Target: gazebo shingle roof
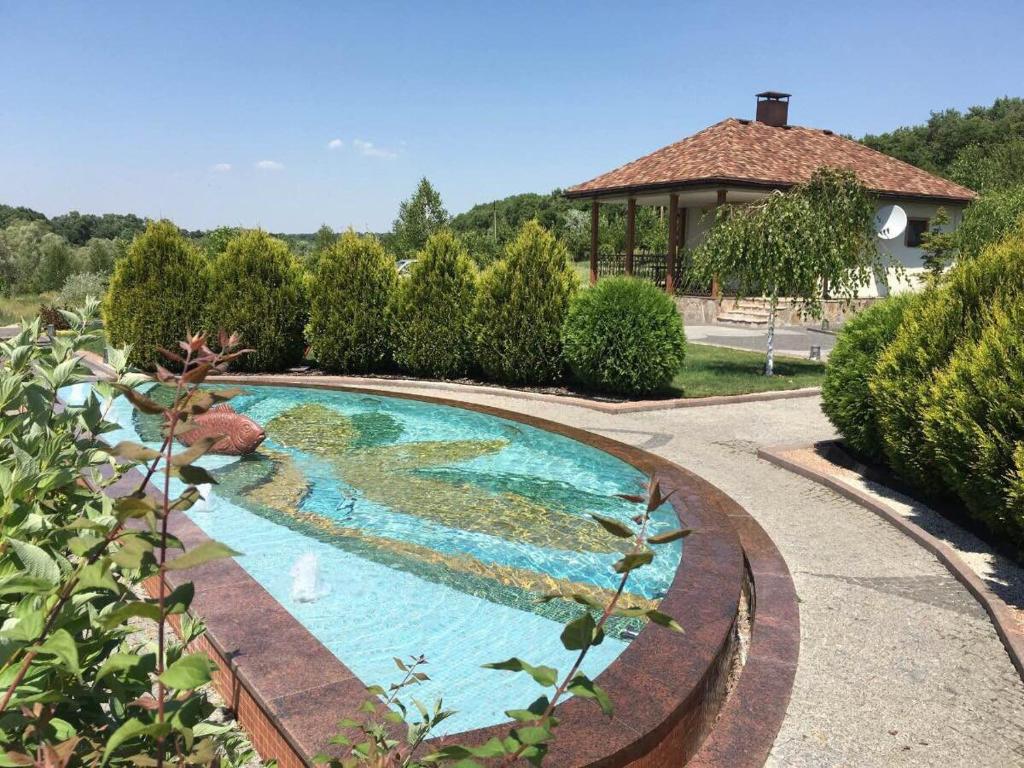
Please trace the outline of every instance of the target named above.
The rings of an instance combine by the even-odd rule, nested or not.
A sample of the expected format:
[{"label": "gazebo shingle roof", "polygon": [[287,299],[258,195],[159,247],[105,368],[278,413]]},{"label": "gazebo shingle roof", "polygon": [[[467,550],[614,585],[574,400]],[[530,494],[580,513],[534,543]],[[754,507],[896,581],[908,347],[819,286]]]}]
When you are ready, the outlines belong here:
[{"label": "gazebo shingle roof", "polygon": [[795,126],[774,126],[759,122],[729,118],[680,141],[567,190],[569,197],[592,197],[603,193],[651,190],[662,188],[696,186],[714,183],[785,187],[808,180],[818,167],[828,166],[852,170],[868,189],[883,196],[936,199],[969,203],[976,195],[973,191],[829,131]]}]

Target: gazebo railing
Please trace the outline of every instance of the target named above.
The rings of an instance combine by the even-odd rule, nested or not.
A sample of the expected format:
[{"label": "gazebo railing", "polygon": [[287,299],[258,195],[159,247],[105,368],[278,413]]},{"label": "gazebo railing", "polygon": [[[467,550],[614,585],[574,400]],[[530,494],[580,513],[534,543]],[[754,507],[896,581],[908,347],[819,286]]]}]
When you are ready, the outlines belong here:
[{"label": "gazebo railing", "polygon": [[[703,296],[711,296],[711,281],[699,281],[692,275],[692,257],[689,251],[684,251],[677,257],[674,267],[674,286],[676,295]],[[633,258],[633,276],[650,281],[662,288],[665,288],[666,266],[666,254],[644,254],[636,253]],[[600,255],[598,259],[598,277],[618,276],[626,274],[624,253],[612,255]]]}]

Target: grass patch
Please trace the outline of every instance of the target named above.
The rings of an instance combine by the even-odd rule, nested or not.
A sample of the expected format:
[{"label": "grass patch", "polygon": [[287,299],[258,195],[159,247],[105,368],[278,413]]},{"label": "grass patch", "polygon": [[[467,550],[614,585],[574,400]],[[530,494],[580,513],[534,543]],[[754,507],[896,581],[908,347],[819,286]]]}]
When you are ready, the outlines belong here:
[{"label": "grass patch", "polygon": [[824,378],[825,364],[814,361],[775,356],[775,376],[765,377],[763,373],[765,353],[743,351],[688,342],[684,366],[671,383],[671,395],[690,398],[723,395],[732,395],[820,386]]},{"label": "grass patch", "polygon": [[52,304],[56,299],[58,294],[53,291],[40,294],[30,294],[8,297],[0,297],[0,325],[8,325],[20,323],[22,319],[32,320],[38,315],[41,304]]}]

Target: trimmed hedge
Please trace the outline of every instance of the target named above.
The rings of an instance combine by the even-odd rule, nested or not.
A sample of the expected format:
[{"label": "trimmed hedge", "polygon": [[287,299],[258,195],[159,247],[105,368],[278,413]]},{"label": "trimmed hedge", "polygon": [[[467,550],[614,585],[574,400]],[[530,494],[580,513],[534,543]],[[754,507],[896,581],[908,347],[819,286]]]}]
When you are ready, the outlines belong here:
[{"label": "trimmed hedge", "polygon": [[924,410],[924,434],[943,475],[971,513],[994,531],[1007,535],[1018,548],[1024,548],[1024,500],[1018,493],[1024,486],[1024,465],[1020,463],[1024,449],[1024,296],[1019,296],[1012,306],[994,309],[991,323],[985,327],[977,344],[964,344],[953,356],[947,368],[938,374],[930,394],[930,402]]},{"label": "trimmed hedge", "polygon": [[442,230],[429,238],[423,250],[419,253],[408,278],[400,281],[395,303],[394,321],[395,361],[401,367],[418,376],[433,378],[451,378],[465,376],[469,371],[473,358],[473,307],[476,295],[477,270],[465,248],[450,230]]},{"label": "trimmed hedge", "polygon": [[943,472],[923,431],[924,412],[928,404],[936,373],[948,363],[958,345],[968,345],[977,343],[991,308],[1008,306],[1024,293],[1024,232],[986,249],[975,259],[960,262],[938,288],[928,290],[902,324],[894,340],[883,353],[869,386],[874,400],[886,457],[891,467],[906,480],[927,493],[935,493],[945,486]]},{"label": "trimmed hedge", "polygon": [[535,220],[523,225],[514,241],[507,246],[505,258],[491,265],[482,275],[474,311],[477,361],[487,376],[502,382],[516,384],[546,384],[560,379],[564,368],[561,340],[561,332],[572,296],[578,288],[578,278],[570,265],[565,247]]},{"label": "trimmed hedge", "polygon": [[564,356],[575,377],[586,387],[611,393],[639,396],[665,388],[684,363],[686,345],[683,323],[673,300],[653,283],[630,277],[617,277],[603,280],[573,297],[563,329]]},{"label": "trimmed hedge", "polygon": [[208,284],[208,265],[198,249],[189,242],[171,221],[149,222],[145,232],[135,237],[125,257],[117,262],[102,308],[103,318],[108,339],[113,346],[131,344],[130,363],[151,370],[161,359],[158,347],[175,348],[179,340],[201,328]]},{"label": "trimmed hedge", "polygon": [[315,277],[310,287],[310,321],[306,330],[311,355],[324,370],[343,373],[373,372],[385,367],[389,361],[392,348],[391,308],[398,280],[394,259],[386,253],[380,242],[372,236],[361,237],[351,231],[343,234],[320,258]]},{"label": "trimmed hedge", "polygon": [[863,457],[875,461],[884,459],[882,439],[870,386],[880,355],[895,337],[903,319],[916,303],[916,296],[912,294],[899,294],[878,302],[858,313],[843,325],[830,355],[822,388],[822,409],[831,422],[844,437],[847,444]]},{"label": "trimmed hedge", "polygon": [[206,313],[206,328],[211,332],[222,330],[239,333],[244,346],[253,350],[235,361],[235,368],[247,371],[281,371],[302,361],[304,344],[303,334],[307,312],[301,270],[285,243],[260,230],[251,230],[236,234],[211,265],[209,301]]}]

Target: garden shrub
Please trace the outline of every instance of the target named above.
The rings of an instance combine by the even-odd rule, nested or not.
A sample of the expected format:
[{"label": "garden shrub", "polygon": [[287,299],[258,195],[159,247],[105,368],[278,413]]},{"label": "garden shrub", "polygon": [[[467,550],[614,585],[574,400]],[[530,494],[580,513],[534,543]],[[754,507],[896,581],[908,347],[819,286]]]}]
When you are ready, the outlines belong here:
[{"label": "garden shrub", "polygon": [[103,303],[103,317],[108,339],[115,346],[131,345],[130,360],[134,364],[151,370],[158,361],[160,347],[169,348],[176,346],[177,340],[200,329],[206,300],[208,271],[207,263],[199,251],[184,237],[171,221],[149,222],[145,232],[136,237],[124,258],[118,261]]},{"label": "garden shrub", "polygon": [[536,221],[530,221],[522,227],[514,240],[507,245],[505,258],[491,265],[481,277],[474,313],[476,332],[476,353],[478,362],[487,376],[502,382],[520,384],[546,384],[561,378],[564,366],[561,344],[561,332],[572,296],[578,288],[578,279],[569,263],[565,247]]},{"label": "garden shrub", "polygon": [[886,347],[895,337],[904,317],[916,303],[914,294],[899,294],[880,301],[858,313],[843,325],[830,355],[822,388],[822,409],[850,447],[861,456],[872,461],[881,461],[884,455],[875,406],[870,387],[879,358]]},{"label": "garden shrub", "polygon": [[886,458],[893,469],[920,490],[936,494],[948,488],[923,433],[923,417],[936,373],[946,365],[958,345],[976,343],[991,307],[1007,306],[1024,292],[1024,231],[985,250],[978,258],[957,263],[940,286],[926,291],[901,325],[894,340],[883,352],[869,386],[874,400]]},{"label": "garden shrub", "polygon": [[68,309],[76,308],[83,305],[88,297],[100,299],[104,296],[107,286],[108,275],[97,272],[85,272],[69,276],[65,281],[61,289],[57,302],[58,306]]},{"label": "garden shrub", "polygon": [[243,345],[253,351],[234,362],[238,369],[250,371],[281,371],[302,361],[304,346],[303,334],[307,313],[301,269],[285,243],[260,230],[243,231],[233,237],[211,265],[210,287],[205,326],[211,332],[222,330],[239,333]]},{"label": "garden shrub", "polygon": [[994,308],[991,322],[983,330],[977,344],[964,344],[958,348],[947,367],[937,375],[924,416],[924,433],[939,466],[951,488],[957,493],[970,513],[995,532],[1006,537],[1019,548],[1024,547],[1024,499],[1013,495],[1013,488],[1024,480],[1020,460],[1024,446],[1024,296],[1018,296],[1011,306]]},{"label": "garden shrub", "polygon": [[395,360],[398,365],[418,376],[445,378],[464,376],[469,370],[473,357],[472,311],[476,293],[476,268],[464,247],[452,232],[443,229],[429,238],[424,249],[420,252],[408,278],[400,281],[395,303],[394,326]]},{"label": "garden shrub", "polygon": [[386,365],[391,355],[391,308],[398,280],[394,259],[386,253],[380,242],[372,236],[361,237],[351,231],[343,234],[320,258],[315,277],[310,286],[310,322],[306,329],[311,355],[324,370],[345,373],[367,372],[378,370]]},{"label": "garden shrub", "polygon": [[579,293],[571,300],[562,335],[565,359],[575,377],[587,387],[612,393],[635,396],[647,394],[666,387],[681,367],[685,356],[685,336],[682,321],[673,300],[653,283],[634,278],[620,277],[602,280],[595,286]]}]

